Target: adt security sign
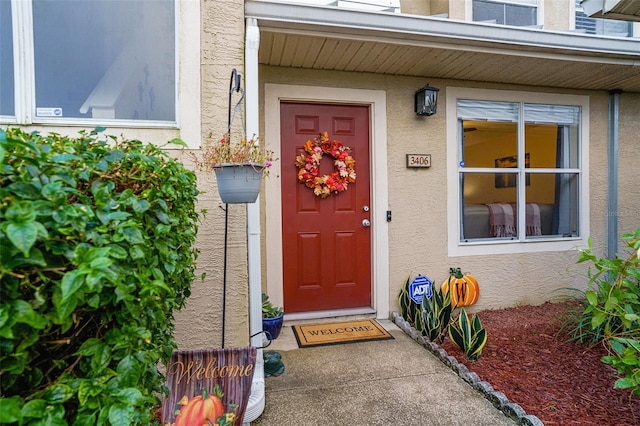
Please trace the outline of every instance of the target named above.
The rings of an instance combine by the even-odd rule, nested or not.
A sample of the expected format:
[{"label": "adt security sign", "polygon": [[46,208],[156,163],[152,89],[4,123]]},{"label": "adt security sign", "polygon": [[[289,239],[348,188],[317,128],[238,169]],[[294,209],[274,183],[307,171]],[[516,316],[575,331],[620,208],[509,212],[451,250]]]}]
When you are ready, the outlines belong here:
[{"label": "adt security sign", "polygon": [[433,283],[425,276],[419,275],[409,284],[409,291],[411,299],[417,304],[421,304],[422,300],[425,295],[430,299],[433,293]]}]

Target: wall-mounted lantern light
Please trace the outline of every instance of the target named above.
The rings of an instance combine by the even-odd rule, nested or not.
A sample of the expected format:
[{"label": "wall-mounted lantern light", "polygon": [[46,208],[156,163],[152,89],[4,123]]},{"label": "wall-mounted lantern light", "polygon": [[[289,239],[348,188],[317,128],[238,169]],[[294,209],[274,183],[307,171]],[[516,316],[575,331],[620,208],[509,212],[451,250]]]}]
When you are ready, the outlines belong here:
[{"label": "wall-mounted lantern light", "polygon": [[426,86],[420,89],[415,92],[415,112],[417,115],[430,116],[436,114],[437,104],[437,96],[439,89],[434,87],[432,87],[427,84]]}]

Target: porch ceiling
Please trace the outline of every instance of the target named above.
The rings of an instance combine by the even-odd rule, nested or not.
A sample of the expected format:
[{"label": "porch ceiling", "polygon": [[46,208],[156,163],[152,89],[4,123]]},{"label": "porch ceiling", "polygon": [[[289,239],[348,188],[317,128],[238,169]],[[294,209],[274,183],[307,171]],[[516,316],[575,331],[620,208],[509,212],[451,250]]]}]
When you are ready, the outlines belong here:
[{"label": "porch ceiling", "polygon": [[276,66],[414,76],[507,84],[520,84],[545,87],[608,90],[618,89],[628,92],[640,92],[640,41],[624,39],[606,39],[582,34],[553,32],[456,21],[437,18],[379,12],[370,12],[294,4],[277,1],[246,1],[245,8],[247,18],[256,18],[260,32],[259,63]]}]

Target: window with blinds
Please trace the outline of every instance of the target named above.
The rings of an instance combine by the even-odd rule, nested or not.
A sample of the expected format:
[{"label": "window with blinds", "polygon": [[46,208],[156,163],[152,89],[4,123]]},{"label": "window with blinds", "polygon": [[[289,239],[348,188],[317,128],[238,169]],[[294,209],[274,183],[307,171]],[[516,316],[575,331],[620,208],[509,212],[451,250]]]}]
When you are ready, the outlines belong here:
[{"label": "window with blinds", "polygon": [[503,1],[487,0],[473,0],[472,7],[472,17],[473,21],[488,22],[502,25],[519,26],[537,26],[538,0],[507,0]]},{"label": "window with blinds", "polygon": [[576,0],[576,6],[575,29],[580,32],[588,34],[621,37],[633,37],[633,23],[624,21],[610,19],[594,18],[588,17],[584,12],[580,0]]}]

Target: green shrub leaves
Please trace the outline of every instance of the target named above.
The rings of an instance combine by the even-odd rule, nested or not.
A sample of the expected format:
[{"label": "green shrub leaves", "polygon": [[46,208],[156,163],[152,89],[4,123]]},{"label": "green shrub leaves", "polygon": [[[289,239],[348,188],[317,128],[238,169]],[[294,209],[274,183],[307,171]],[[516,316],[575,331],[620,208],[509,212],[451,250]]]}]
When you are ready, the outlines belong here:
[{"label": "green shrub leaves", "polygon": [[16,129],[0,130],[0,391],[0,424],[107,425],[151,424],[154,407],[164,389],[164,377],[157,371],[157,362],[167,360],[175,347],[173,340],[173,312],[185,305],[194,276],[197,251],[194,247],[199,217],[195,210],[196,176],[154,145],[102,135],[100,129],[71,138],[52,133],[45,136]]},{"label": "green shrub leaves", "polygon": [[[609,349],[610,354],[602,358],[602,361],[614,367],[623,376],[614,383],[615,388],[627,389],[640,396],[640,227],[633,232],[621,236],[627,243],[628,254],[624,257],[618,256],[611,259],[597,257],[593,252],[591,240],[587,249],[580,251],[579,263],[586,262],[592,263],[588,273],[589,285],[585,294],[584,311],[574,322],[570,331],[571,339],[586,343],[605,342]],[[584,325],[590,324],[590,329]]]}]

